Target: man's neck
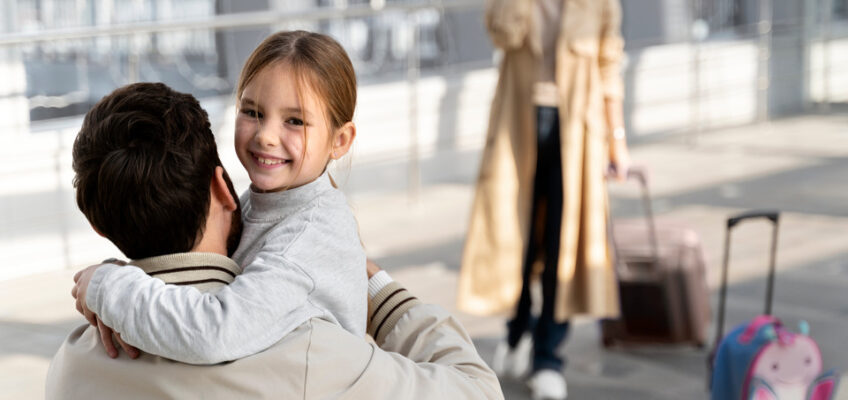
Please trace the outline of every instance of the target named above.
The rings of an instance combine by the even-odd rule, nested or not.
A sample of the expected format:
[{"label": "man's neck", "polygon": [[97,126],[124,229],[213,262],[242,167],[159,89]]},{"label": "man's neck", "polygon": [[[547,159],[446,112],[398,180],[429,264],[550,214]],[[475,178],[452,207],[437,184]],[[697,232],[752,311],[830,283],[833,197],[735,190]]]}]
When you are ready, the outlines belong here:
[{"label": "man's neck", "polygon": [[227,252],[226,243],[223,243],[219,240],[210,240],[206,241],[202,240],[189,252],[196,253],[213,253],[221,255],[227,257]]},{"label": "man's neck", "polygon": [[230,220],[219,214],[212,215],[212,210],[207,218],[204,229],[200,236],[199,240],[190,251],[202,253],[215,253],[220,255],[227,256],[227,236],[230,231]]}]

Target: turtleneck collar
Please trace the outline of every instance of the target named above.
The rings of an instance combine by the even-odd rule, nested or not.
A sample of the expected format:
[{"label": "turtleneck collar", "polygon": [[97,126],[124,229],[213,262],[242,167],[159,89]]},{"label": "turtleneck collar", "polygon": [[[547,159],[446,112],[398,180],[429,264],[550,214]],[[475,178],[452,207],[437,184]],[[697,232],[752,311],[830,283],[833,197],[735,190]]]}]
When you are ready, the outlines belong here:
[{"label": "turtleneck collar", "polygon": [[306,204],[324,192],[335,189],[332,184],[328,173],[326,171],[313,181],[299,187],[277,192],[258,192],[251,186],[249,193],[249,202],[243,210],[243,217],[246,221],[255,222],[270,222],[282,220],[295,213]]}]

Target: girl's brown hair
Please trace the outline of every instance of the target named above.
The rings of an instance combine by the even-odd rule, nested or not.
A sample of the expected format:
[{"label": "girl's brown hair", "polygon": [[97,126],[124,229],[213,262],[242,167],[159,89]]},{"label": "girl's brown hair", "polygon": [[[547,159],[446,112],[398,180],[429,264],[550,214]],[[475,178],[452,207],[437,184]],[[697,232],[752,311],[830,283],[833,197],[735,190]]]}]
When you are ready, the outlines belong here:
[{"label": "girl's brown hair", "polygon": [[251,81],[264,67],[280,62],[285,63],[297,77],[297,81],[306,83],[323,100],[326,107],[325,113],[330,124],[331,133],[353,119],[356,104],[357,90],[356,78],[353,66],[347,54],[340,44],[329,36],[317,33],[298,30],[277,32],[264,40],[252,53],[247,60],[241,72],[237,88],[237,99],[240,100],[246,87]]}]

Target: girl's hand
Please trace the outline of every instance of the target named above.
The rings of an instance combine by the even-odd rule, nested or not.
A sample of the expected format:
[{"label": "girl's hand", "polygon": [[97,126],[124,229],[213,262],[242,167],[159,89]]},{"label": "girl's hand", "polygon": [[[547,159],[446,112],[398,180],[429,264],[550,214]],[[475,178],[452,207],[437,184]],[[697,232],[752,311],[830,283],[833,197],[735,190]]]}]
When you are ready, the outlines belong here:
[{"label": "girl's hand", "polygon": [[76,273],[74,277],[74,286],[71,293],[75,300],[77,310],[85,317],[88,322],[98,330],[101,341],[109,357],[114,358],[118,357],[118,352],[113,340],[113,334],[120,347],[133,359],[137,358],[140,354],[137,349],[127,344],[121,339],[120,334],[115,332],[109,327],[103,324],[96,315],[88,307],[85,300],[89,283],[94,274],[97,269],[105,264],[127,265],[122,261],[114,259],[104,260],[104,264],[90,266]]},{"label": "girl's hand", "polygon": [[98,318],[97,323],[97,327],[101,341],[106,351],[110,358],[117,358],[118,354],[118,350],[113,342],[117,342],[118,344],[131,359],[135,359],[139,357],[140,353],[138,349],[124,342],[119,333],[115,332],[109,327],[105,325]]},{"label": "girl's hand", "polygon": [[367,275],[369,279],[381,270],[371,259],[367,259]]},{"label": "girl's hand", "polygon": [[96,316],[92,311],[88,309],[85,298],[86,299],[88,285],[97,268],[98,268],[104,264],[90,266],[76,273],[74,277],[74,285],[71,292],[72,297],[75,299],[76,308],[85,318],[91,325],[97,327],[98,325]]}]

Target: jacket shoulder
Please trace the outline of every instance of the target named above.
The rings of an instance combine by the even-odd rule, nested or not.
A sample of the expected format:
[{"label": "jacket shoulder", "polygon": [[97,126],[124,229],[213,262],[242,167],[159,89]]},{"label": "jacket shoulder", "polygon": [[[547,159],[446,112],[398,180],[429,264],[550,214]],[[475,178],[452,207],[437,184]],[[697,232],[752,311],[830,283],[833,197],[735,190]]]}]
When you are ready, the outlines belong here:
[{"label": "jacket shoulder", "polygon": [[342,396],[357,382],[371,361],[376,345],[362,337],[357,336],[345,330],[338,325],[319,318],[314,318],[303,325],[308,325],[310,334],[309,343],[305,393],[307,398],[334,398]]},{"label": "jacket shoulder", "polygon": [[309,323],[304,323],[277,343],[264,351],[232,362],[206,366],[185,364],[144,353],[136,361],[126,358],[110,359],[100,347],[95,328],[83,326],[72,332],[62,346],[51,364],[46,386],[46,398],[67,400],[101,398],[141,399],[160,398],[199,398],[215,400],[250,398],[299,398],[303,395],[312,328]]}]

